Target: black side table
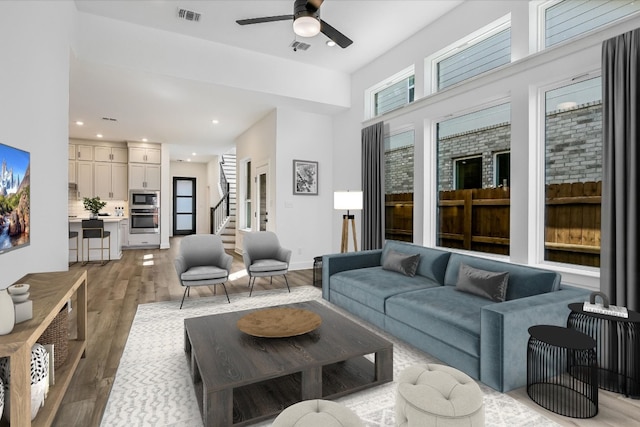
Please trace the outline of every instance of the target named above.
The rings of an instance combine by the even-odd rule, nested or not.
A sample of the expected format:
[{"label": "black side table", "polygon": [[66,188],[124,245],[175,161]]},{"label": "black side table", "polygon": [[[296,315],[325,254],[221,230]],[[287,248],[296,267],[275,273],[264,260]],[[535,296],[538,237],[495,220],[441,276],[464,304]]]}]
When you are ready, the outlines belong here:
[{"label": "black side table", "polygon": [[599,387],[617,393],[622,393],[626,396],[636,399],[640,398],[640,313],[628,309],[628,318],[607,315],[584,311],[582,303],[568,304],[571,311],[566,325],[592,337],[597,342]]},{"label": "black side table", "polygon": [[322,256],[316,256],[315,258],[314,256],[313,271],[313,286],[318,287],[322,287]]},{"label": "black side table", "polygon": [[598,384],[596,354],[595,349],[596,343],[594,339],[576,330],[557,326],[545,325],[538,325],[529,328],[530,337],[528,342],[527,357],[527,393],[532,400],[544,408],[561,415],[576,418],[592,418],[598,413]]}]

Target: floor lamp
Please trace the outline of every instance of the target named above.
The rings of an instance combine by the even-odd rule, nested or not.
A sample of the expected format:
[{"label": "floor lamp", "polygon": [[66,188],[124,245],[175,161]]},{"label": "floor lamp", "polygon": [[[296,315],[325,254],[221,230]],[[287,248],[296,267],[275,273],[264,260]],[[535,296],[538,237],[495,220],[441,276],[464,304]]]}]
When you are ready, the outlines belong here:
[{"label": "floor lamp", "polygon": [[363,204],[362,191],[339,191],[334,193],[334,210],[346,210],[347,214],[343,216],[341,247],[341,253],[348,252],[348,223],[351,222],[353,236],[354,250],[358,252],[356,237],[355,216],[349,212],[355,210],[362,210]]}]

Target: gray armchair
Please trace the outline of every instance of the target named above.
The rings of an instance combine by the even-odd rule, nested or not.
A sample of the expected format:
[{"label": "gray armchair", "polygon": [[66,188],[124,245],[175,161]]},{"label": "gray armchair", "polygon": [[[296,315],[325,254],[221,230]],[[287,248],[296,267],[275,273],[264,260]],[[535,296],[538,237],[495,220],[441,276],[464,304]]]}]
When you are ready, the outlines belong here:
[{"label": "gray armchair", "polygon": [[281,275],[284,277],[287,288],[290,291],[286,274],[288,270],[289,262],[291,255],[291,250],[281,247],[278,239],[275,233],[267,231],[260,231],[246,234],[243,240],[243,258],[246,269],[249,276],[250,296],[252,292],[256,277],[270,277],[272,283],[273,276]]},{"label": "gray armchair", "polygon": [[222,284],[228,302],[230,302],[225,283],[228,279],[232,263],[232,256],[225,252],[220,236],[209,234],[196,234],[186,236],[181,240],[179,254],[174,262],[176,271],[181,284],[185,289],[180,307],[181,310],[186,295],[188,295],[192,286],[205,286],[214,285],[214,296],[216,291],[215,285]]}]

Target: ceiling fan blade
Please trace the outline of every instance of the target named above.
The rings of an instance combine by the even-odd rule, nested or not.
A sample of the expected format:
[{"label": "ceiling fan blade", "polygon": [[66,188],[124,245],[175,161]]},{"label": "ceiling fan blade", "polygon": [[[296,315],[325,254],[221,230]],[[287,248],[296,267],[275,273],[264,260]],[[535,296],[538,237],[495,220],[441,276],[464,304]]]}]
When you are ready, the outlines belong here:
[{"label": "ceiling fan blade", "polygon": [[307,0],[306,5],[306,9],[313,13],[317,11],[319,9],[323,2],[323,0]]},{"label": "ceiling fan blade", "polygon": [[281,15],[277,16],[265,17],[260,18],[244,19],[235,21],[240,25],[245,25],[262,23],[269,22],[289,20],[293,20],[293,15]]},{"label": "ceiling fan blade", "polygon": [[332,40],[342,48],[346,48],[353,43],[353,41],[340,32],[330,25],[321,19],[321,32],[325,35]]}]

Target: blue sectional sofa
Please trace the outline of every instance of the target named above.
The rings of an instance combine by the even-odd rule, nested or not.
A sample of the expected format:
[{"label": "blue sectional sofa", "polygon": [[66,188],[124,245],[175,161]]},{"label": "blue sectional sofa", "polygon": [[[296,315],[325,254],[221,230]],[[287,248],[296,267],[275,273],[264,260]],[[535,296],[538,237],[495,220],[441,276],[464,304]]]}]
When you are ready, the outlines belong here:
[{"label": "blue sectional sofa", "polygon": [[[538,324],[566,325],[569,303],[588,300],[589,291],[560,284],[560,274],[551,271],[395,241],[387,241],[383,249],[323,256],[323,273],[322,280],[323,298],[392,334],[495,389],[504,392],[526,385],[526,353],[529,327]],[[456,289],[461,262],[476,269],[495,272],[509,272],[505,301],[498,302]],[[410,255],[419,254],[419,263],[413,277],[383,268],[388,257],[400,253]]]}]

